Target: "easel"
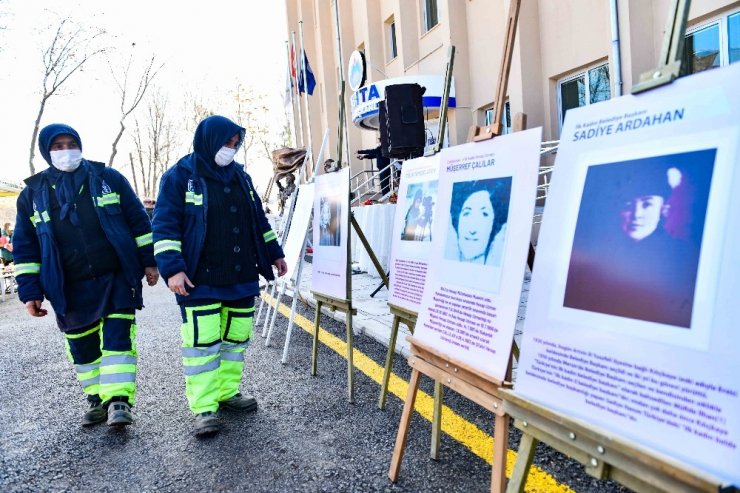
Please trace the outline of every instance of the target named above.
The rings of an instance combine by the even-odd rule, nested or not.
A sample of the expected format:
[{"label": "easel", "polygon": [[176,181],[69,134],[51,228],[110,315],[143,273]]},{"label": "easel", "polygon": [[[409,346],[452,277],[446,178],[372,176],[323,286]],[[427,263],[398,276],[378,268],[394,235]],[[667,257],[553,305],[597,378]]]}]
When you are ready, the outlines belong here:
[{"label": "easel", "polygon": [[[612,433],[598,428],[588,423],[565,416],[522,398],[511,390],[502,390],[500,394],[504,401],[504,411],[516,421],[516,426],[522,433],[519,449],[513,472],[506,493],[520,493],[524,489],[537,444],[541,442],[565,454],[583,464],[586,472],[597,479],[611,479],[636,491],[654,492],[737,491],[734,487],[723,488],[721,481],[689,466],[625,440],[614,437]],[[691,0],[672,0],[658,68],[642,75],[640,82],[633,87],[632,93],[636,94],[671,83],[680,75],[685,31]]]},{"label": "easel", "polygon": [[527,475],[533,459],[538,442],[544,443],[584,465],[586,473],[598,479],[611,479],[635,491],[656,492],[693,492],[697,491],[712,492],[721,491],[719,480],[698,472],[691,467],[614,437],[609,433],[584,422],[569,418],[528,401],[507,390],[499,392],[504,402],[504,412],[516,419],[515,427],[523,432],[515,465],[506,493],[519,493],[524,491]]},{"label": "easel", "polygon": [[[504,413],[502,400],[499,396],[500,389],[511,386],[510,380],[513,362],[513,351],[510,355],[506,381],[501,381],[490,375],[486,375],[462,362],[448,356],[410,336],[411,354],[408,360],[412,372],[388,474],[390,480],[394,482],[398,479],[421,374],[425,374],[435,381],[435,397],[431,456],[436,459],[438,454],[442,395],[442,385],[447,386],[488,410],[494,413],[494,442],[491,492],[504,492],[506,457],[508,443],[509,417]],[[503,103],[506,94],[521,0],[512,0],[507,21],[507,30],[499,76],[494,124],[481,131],[471,129],[471,141],[481,141],[500,135],[502,127]],[[450,50],[451,60],[447,67],[446,80],[450,80],[454,50]],[[390,343],[395,347],[395,338],[400,317],[394,313],[395,332]],[[386,365],[386,374],[392,364],[392,354],[390,344]],[[381,390],[380,404],[384,403],[384,394],[387,390],[386,384]],[[526,124],[526,118],[518,118],[519,125]],[[448,104],[447,99],[443,98],[443,106]],[[443,132],[443,121],[439,127]]]}]

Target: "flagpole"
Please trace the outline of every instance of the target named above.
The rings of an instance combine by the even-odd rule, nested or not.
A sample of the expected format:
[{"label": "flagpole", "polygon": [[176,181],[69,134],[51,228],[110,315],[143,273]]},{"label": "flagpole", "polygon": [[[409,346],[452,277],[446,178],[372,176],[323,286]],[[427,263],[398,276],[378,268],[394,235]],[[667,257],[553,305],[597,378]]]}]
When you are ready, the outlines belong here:
[{"label": "flagpole", "polygon": [[298,140],[296,128],[296,109],[295,104],[293,79],[291,71],[292,64],[291,60],[290,51],[290,43],[286,39],[285,43],[287,58],[289,64],[288,71],[288,76],[290,80],[289,86],[289,90],[291,106],[292,115],[290,121],[290,125],[292,129],[292,147],[298,147]]},{"label": "flagpole", "polygon": [[310,96],[308,88],[308,76],[306,68],[306,59],[303,29],[303,21],[299,20],[299,37],[301,52],[301,67],[306,104],[306,116],[308,145],[306,145],[307,152],[306,157],[311,168],[309,169],[314,169],[314,164],[313,160],[312,147],[311,117],[310,110]]},{"label": "flagpole", "polygon": [[[338,0],[334,0],[334,8],[337,36],[337,50],[339,70],[339,91],[342,98],[340,114],[342,114],[344,121],[340,122],[340,127],[344,126],[344,136],[348,166],[351,168],[349,137],[345,97],[344,63],[342,54],[340,21]],[[341,167],[341,161],[339,163]]]},{"label": "flagpole", "polygon": [[[304,129],[302,119],[302,108],[300,100],[300,93],[297,82],[297,76],[298,74],[296,69],[296,85],[295,89],[297,97],[298,117],[298,124],[300,128],[300,147],[305,147]],[[291,31],[292,49],[292,53],[297,57],[296,44],[296,40],[295,31]],[[295,59],[291,62],[294,63]]]}]

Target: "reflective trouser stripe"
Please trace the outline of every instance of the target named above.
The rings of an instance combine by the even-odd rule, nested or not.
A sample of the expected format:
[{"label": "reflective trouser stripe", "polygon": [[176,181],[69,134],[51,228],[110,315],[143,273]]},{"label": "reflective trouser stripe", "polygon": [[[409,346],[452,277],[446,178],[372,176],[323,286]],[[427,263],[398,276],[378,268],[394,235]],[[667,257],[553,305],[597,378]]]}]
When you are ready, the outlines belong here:
[{"label": "reflective trouser stripe", "polygon": [[209,411],[214,412],[218,410],[218,371],[220,363],[220,316],[221,308],[220,303],[184,308],[184,321],[181,327],[183,364],[184,368],[186,387],[186,395],[191,411],[196,414]]},{"label": "reflective trouser stripe", "polygon": [[183,307],[184,321],[181,327],[182,351],[186,385],[186,394],[190,408],[195,414],[218,410],[219,402],[236,394],[239,390],[244,364],[243,354],[252,333],[252,320],[254,307],[238,308],[226,307],[220,303]]},{"label": "reflective trouser stripe", "polygon": [[[70,340],[78,340],[82,338],[93,334],[98,338],[101,327],[100,323],[90,329],[78,334],[65,334],[65,347],[68,360],[74,364],[76,373],[76,377],[82,388],[84,393],[88,395],[99,395],[99,370],[101,359],[100,357],[90,363],[80,364],[75,364],[70,345]],[[96,347],[100,345],[96,341]]]},{"label": "reflective trouser stripe", "polygon": [[223,341],[221,347],[221,363],[219,371],[220,387],[219,401],[223,401],[238,393],[244,366],[244,351],[252,335],[254,307],[243,308],[223,307],[221,313],[221,328]]},{"label": "reflective trouser stripe", "polygon": [[109,350],[103,347],[100,368],[100,396],[103,401],[107,401],[115,396],[127,397],[130,404],[134,404],[136,391],[137,351],[135,340],[137,328],[133,314],[114,314],[109,315],[104,319],[103,332],[106,336],[108,331],[127,331],[114,339],[130,338],[130,350]]}]

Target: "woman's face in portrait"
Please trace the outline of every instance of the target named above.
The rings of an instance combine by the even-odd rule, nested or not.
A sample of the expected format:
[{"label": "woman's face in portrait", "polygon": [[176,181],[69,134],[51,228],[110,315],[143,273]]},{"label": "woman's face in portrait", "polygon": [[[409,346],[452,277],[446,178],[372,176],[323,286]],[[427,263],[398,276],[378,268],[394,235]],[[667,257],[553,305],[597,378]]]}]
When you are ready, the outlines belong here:
[{"label": "woman's face in portrait", "polygon": [[488,244],[494,221],[494,210],[488,192],[483,190],[471,194],[464,202],[459,216],[457,232],[458,238],[458,244],[462,260],[471,261],[483,260]]},{"label": "woman's face in portrait", "polygon": [[324,227],[328,227],[331,219],[331,215],[330,206],[328,201],[324,201],[321,205],[320,225]]}]

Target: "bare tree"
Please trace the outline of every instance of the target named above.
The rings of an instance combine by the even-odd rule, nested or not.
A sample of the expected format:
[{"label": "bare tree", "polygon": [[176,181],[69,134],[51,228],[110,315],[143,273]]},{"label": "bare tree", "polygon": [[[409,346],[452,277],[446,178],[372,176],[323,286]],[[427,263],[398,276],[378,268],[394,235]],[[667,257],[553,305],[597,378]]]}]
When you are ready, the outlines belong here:
[{"label": "bare tree", "polygon": [[236,110],[235,117],[236,123],[246,129],[246,135],[241,147],[243,154],[243,160],[246,167],[248,152],[253,145],[262,141],[268,132],[268,130],[265,119],[268,114],[268,107],[262,102],[265,98],[255,94],[251,88],[245,88],[242,84],[238,84],[236,90],[232,91],[233,100],[236,104]]},{"label": "bare tree", "polygon": [[103,52],[104,48],[95,48],[96,40],[106,32],[102,30],[91,32],[81,26],[75,24],[68,18],[64,18],[58,23],[50,42],[43,51],[43,60],[44,70],[40,103],[32,135],[29,154],[29,168],[32,175],[36,172],[33,162],[40,123],[48,101],[67,81],[73,74],[81,70],[84,65],[93,57]]},{"label": "bare tree", "polygon": [[[121,114],[119,121],[119,130],[112,144],[112,152],[108,162],[108,166],[113,166],[114,159],[118,150],[118,145],[126,129],[125,122],[128,117],[137,107],[144,97],[152,81],[164,64],[160,64],[155,67],[155,55],[152,55],[150,59],[145,64],[141,75],[138,79],[138,84],[134,93],[130,93],[129,82],[131,73],[131,69],[134,57],[132,52],[129,56],[128,61],[121,74],[117,76],[116,72],[109,62],[111,73],[118,87],[121,98],[120,110]],[[135,43],[131,45],[134,47]]]},{"label": "bare tree", "polygon": [[189,150],[192,151],[192,137],[198,124],[204,119],[214,114],[207,103],[204,102],[199,96],[189,93],[184,98],[185,103],[184,112],[185,117],[183,126],[184,128],[184,132],[190,137]]},{"label": "bare tree", "polygon": [[169,115],[167,110],[168,102],[165,96],[159,92],[155,92],[148,101],[146,113],[141,122],[137,117],[132,134],[136,156],[129,155],[137,193],[141,192],[144,197],[154,197],[161,176],[174,159],[178,144],[176,125]]}]

